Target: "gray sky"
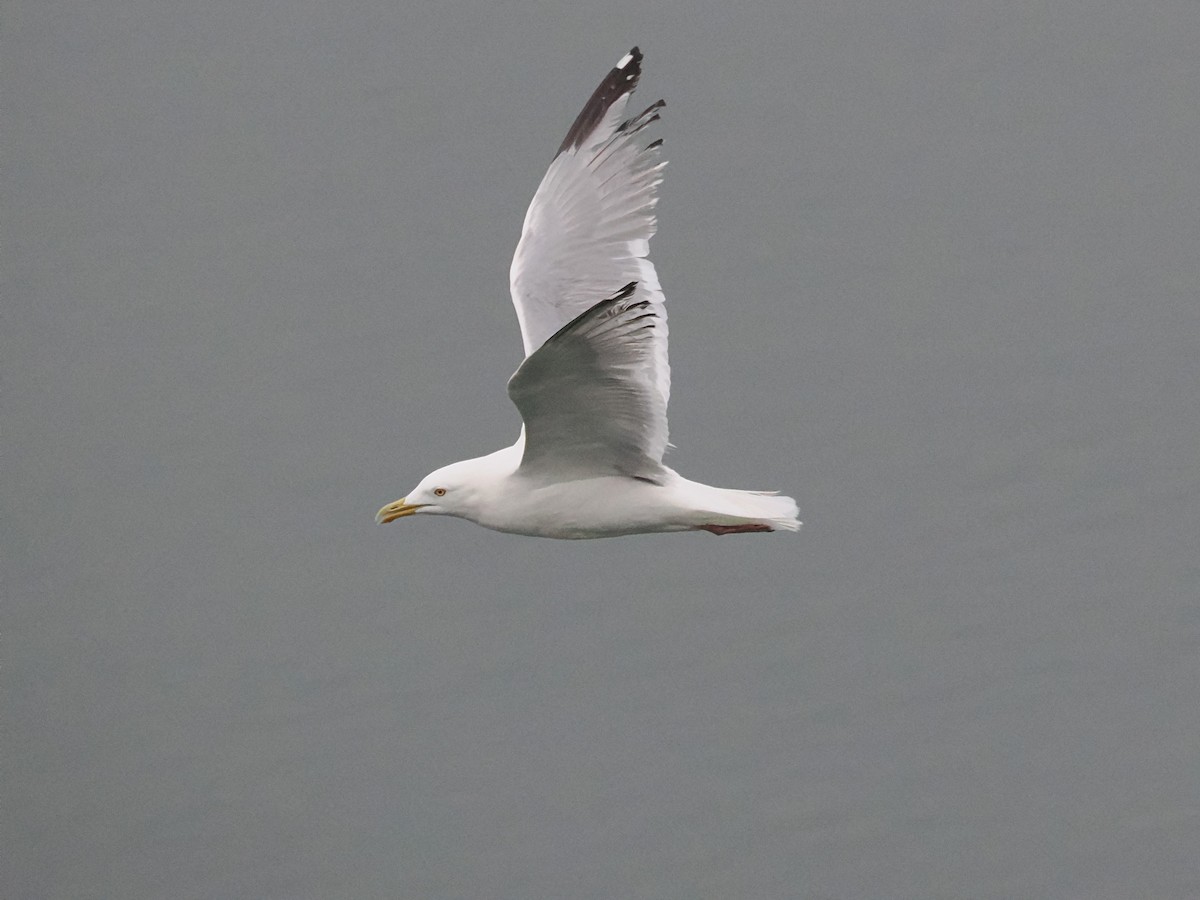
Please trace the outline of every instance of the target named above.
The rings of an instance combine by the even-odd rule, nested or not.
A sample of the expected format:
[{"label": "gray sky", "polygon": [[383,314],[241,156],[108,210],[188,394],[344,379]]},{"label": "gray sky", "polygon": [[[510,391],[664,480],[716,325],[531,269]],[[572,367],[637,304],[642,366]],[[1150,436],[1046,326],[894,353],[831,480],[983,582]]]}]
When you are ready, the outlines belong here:
[{"label": "gray sky", "polygon": [[[1200,563],[1200,389],[1198,276],[1200,9],[1187,2],[920,2],[598,5],[212,2],[89,1],[8,4],[4,29],[1,410],[4,435],[0,651],[4,897],[1181,897],[1200,893]],[[506,275],[527,202],[573,117],[608,68],[635,42],[646,53],[640,99],[665,98],[666,179],[653,251],[672,315],[672,465],[698,481],[794,494],[807,524],[798,536],[665,535],[570,544],[497,534],[451,519],[374,526],[372,514],[438,465],[510,444],[519,425],[503,386],[522,355]]]}]

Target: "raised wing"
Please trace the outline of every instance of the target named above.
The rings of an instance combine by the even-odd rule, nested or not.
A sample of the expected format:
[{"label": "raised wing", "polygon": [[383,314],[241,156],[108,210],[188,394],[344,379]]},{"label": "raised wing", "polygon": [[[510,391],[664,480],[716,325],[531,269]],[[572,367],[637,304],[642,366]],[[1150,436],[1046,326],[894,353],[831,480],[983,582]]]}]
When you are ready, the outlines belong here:
[{"label": "raised wing", "polygon": [[599,302],[559,330],[521,364],[508,383],[508,393],[521,415],[526,429],[521,471],[566,476],[626,475],[656,481],[664,472],[660,461],[666,442],[666,404],[652,379],[658,331],[664,324],[653,303],[637,283],[628,284],[614,296]]},{"label": "raised wing", "polygon": [[660,141],[645,142],[644,128],[658,119],[661,100],[629,119],[624,110],[641,74],[642,53],[635,47],[609,72],[576,119],[542,181],[529,208],[510,271],[510,285],[527,358],[568,323],[626,284],[637,281],[639,300],[647,302],[657,318],[649,361],[650,381],[661,395],[664,410],[669,397],[670,381],[664,300],[655,268],[647,257],[649,240],[656,230],[656,190],[666,163],[659,158]]}]

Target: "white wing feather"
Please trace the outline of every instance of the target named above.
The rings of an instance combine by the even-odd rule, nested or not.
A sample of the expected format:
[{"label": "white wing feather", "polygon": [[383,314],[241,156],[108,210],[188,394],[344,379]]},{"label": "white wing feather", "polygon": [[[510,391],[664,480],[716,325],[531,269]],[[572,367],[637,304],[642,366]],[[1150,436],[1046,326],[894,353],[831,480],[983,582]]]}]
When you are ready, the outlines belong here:
[{"label": "white wing feather", "polygon": [[527,357],[509,381],[508,392],[524,420],[525,434],[521,471],[531,475],[551,475],[557,480],[606,475],[624,475],[661,483],[666,474],[660,462],[666,427],[666,406],[660,394],[645,374],[655,352],[656,332],[663,325],[651,301],[642,295],[636,283],[630,283],[613,297],[600,301],[547,339],[539,349]]},{"label": "white wing feather", "polygon": [[662,432],[646,450],[658,460],[666,447],[665,409],[670,389],[666,318],[663,295],[653,263],[647,257],[649,240],[656,230],[655,204],[665,162],[659,159],[659,141],[644,142],[643,129],[657,119],[662,100],[629,119],[624,110],[640,76],[641,53],[635,48],[608,75],[581,112],[542,181],[529,208],[510,270],[510,285],[527,358],[568,323],[630,282],[638,282],[637,300],[647,302],[655,314],[651,351],[645,355],[641,376],[660,394],[664,413]]}]

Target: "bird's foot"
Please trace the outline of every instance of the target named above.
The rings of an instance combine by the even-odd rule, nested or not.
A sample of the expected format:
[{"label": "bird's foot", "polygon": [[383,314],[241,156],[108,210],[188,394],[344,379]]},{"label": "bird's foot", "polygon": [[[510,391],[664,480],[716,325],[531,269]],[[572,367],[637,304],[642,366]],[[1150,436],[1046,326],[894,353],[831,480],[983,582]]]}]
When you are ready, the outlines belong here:
[{"label": "bird's foot", "polygon": [[724,535],[740,533],[767,532],[771,532],[774,530],[769,526],[757,523],[749,523],[751,524],[729,525],[709,524],[698,526],[699,530],[707,531],[715,535]]}]

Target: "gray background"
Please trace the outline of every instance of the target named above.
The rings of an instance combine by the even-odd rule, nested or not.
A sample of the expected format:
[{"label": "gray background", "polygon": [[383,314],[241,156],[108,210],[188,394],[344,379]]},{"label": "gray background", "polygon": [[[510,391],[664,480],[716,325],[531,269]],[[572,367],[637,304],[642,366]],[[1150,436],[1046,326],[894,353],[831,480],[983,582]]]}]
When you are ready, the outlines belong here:
[{"label": "gray background", "polygon": [[[1200,264],[1200,9],[1195,2],[873,2],[597,4],[94,0],[3,5],[3,606],[1,622],[3,897],[1160,898],[1200,896]],[[799,536],[667,535],[572,544],[500,535],[451,519],[374,526],[372,514],[438,465],[510,443],[518,424],[503,387],[521,352],[505,278],[525,207],[566,127],[604,73],[636,41],[647,54],[641,100],[666,97],[667,178],[654,252],[673,316],[673,465],[698,481],[793,492],[807,524]]]}]

